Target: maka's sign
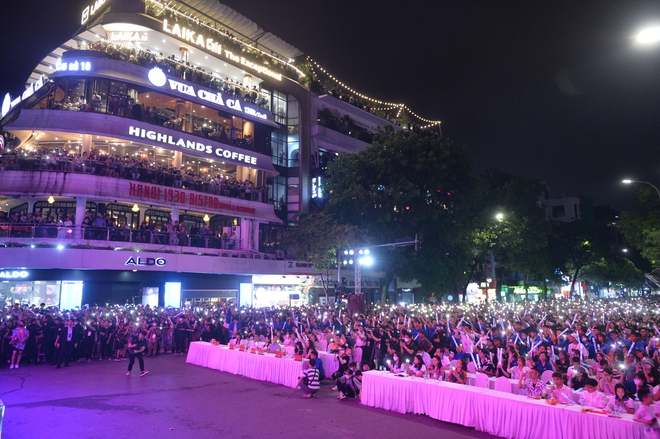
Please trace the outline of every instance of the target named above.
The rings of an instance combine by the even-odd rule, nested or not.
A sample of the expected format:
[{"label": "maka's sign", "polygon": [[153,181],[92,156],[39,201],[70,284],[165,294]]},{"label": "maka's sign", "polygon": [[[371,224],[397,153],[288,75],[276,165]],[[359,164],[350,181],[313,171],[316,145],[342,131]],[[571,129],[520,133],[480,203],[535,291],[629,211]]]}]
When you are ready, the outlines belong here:
[{"label": "maka's sign", "polygon": [[139,257],[135,258],[131,256],[125,263],[126,266],[155,266],[162,267],[166,265],[166,260],[163,258],[144,258]]}]

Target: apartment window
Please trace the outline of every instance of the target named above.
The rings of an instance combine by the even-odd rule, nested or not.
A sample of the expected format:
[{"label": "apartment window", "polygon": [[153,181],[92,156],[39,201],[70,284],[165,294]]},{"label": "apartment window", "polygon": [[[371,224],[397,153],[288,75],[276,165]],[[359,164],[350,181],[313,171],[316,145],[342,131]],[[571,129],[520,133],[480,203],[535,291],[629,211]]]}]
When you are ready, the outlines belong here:
[{"label": "apartment window", "polygon": [[555,218],[561,218],[565,217],[565,207],[562,205],[558,206],[553,206],[552,209],[552,217]]}]

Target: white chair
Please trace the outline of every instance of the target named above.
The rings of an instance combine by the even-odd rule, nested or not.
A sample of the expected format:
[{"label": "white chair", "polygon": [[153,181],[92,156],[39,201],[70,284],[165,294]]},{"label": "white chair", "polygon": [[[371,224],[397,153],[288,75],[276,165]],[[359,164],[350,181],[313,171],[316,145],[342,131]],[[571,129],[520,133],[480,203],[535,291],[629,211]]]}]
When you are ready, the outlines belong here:
[{"label": "white chair", "polygon": [[507,378],[503,376],[496,378],[494,385],[494,390],[508,393],[512,393],[511,381]]},{"label": "white chair", "polygon": [[477,369],[475,363],[471,362],[467,364],[467,372],[470,373],[476,373],[477,371]]},{"label": "white chair", "polygon": [[552,376],[554,372],[551,370],[546,370],[548,371],[544,371],[541,376],[541,381],[544,383],[552,382]]},{"label": "white chair", "polygon": [[474,386],[488,389],[489,387],[489,379],[488,375],[482,373],[478,373],[476,376]]}]

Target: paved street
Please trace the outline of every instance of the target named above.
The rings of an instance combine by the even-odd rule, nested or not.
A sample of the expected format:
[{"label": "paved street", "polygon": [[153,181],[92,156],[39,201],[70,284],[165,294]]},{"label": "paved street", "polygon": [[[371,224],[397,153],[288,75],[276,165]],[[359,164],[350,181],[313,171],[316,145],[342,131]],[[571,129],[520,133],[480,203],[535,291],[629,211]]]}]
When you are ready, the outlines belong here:
[{"label": "paved street", "polygon": [[146,367],[152,373],[140,379],[137,364],[131,377],[125,376],[127,363],[110,361],[74,364],[69,368],[56,369],[52,366],[26,366],[16,370],[0,370],[0,397],[6,405],[2,439],[46,437],[115,438],[267,438],[308,439],[313,437],[398,439],[443,437],[450,438],[488,438],[492,436],[466,428],[433,420],[425,416],[405,415],[365,407],[352,400],[339,402],[327,382],[317,398],[311,400],[301,399],[301,391],[186,364],[185,357],[164,355],[154,359],[146,358]]}]

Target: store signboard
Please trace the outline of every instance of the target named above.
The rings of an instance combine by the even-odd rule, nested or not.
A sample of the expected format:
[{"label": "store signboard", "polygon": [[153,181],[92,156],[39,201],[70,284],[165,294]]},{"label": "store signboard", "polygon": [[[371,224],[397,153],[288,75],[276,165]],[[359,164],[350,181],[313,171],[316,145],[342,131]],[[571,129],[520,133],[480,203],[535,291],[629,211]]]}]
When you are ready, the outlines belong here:
[{"label": "store signboard", "polygon": [[177,23],[169,23],[167,19],[163,19],[163,31],[204,49],[222,56],[231,62],[236,63],[255,71],[260,75],[264,75],[279,81],[282,81],[282,74],[272,70],[260,64],[255,63],[242,56],[235,54],[231,51],[222,48],[222,44],[196,30],[193,30]]},{"label": "store signboard", "polygon": [[138,257],[129,257],[124,265],[129,266],[156,266],[161,267],[166,266],[167,262],[165,258],[154,258],[144,257],[146,258]]},{"label": "store signboard", "polygon": [[317,177],[313,177],[311,180],[311,198],[314,199],[319,198],[319,199],[323,197],[323,187],[322,178],[323,177],[319,176]]},{"label": "store signboard", "polygon": [[258,119],[267,120],[269,115],[258,107],[249,106],[244,102],[218,91],[212,91],[190,84],[179,81],[171,78],[167,78],[163,71],[158,67],[154,67],[148,73],[147,78],[154,86],[159,87],[167,86],[169,90],[181,95],[186,95],[194,98],[198,98],[218,108],[226,107],[253,117]]},{"label": "store signboard", "polygon": [[[191,191],[146,184],[130,182],[127,195],[144,200],[167,202],[175,206],[179,205],[194,208],[201,208],[216,209],[236,213],[256,214],[256,209],[252,207],[242,206],[228,202],[222,197],[210,195],[195,193]],[[158,258],[150,264],[145,264],[136,262],[135,258],[127,260],[126,265],[151,265],[164,266],[166,262],[164,258]]]},{"label": "store signboard", "polygon": [[24,270],[16,270],[8,271],[10,270],[6,270],[4,271],[0,271],[0,279],[24,279],[28,277],[29,277],[29,272]]},{"label": "store signboard", "polygon": [[13,99],[9,93],[6,94],[3,100],[0,115],[2,118],[13,108],[21,102],[29,98],[45,84],[47,80],[43,74],[42,74],[39,79],[35,82],[29,85],[23,93],[19,96]]},{"label": "store signboard", "polygon": [[92,17],[97,14],[100,10],[109,0],[96,0],[95,2],[89,5],[84,8],[81,14],[81,25],[83,25]]},{"label": "store signboard", "polygon": [[129,136],[153,141],[157,143],[175,147],[184,151],[190,150],[206,154],[213,159],[231,160],[240,165],[259,165],[257,157],[249,154],[243,150],[233,150],[233,148],[225,146],[220,147],[200,142],[198,137],[186,136],[175,136],[171,135],[166,132],[153,127],[143,128],[136,126],[129,126],[127,131]]}]

